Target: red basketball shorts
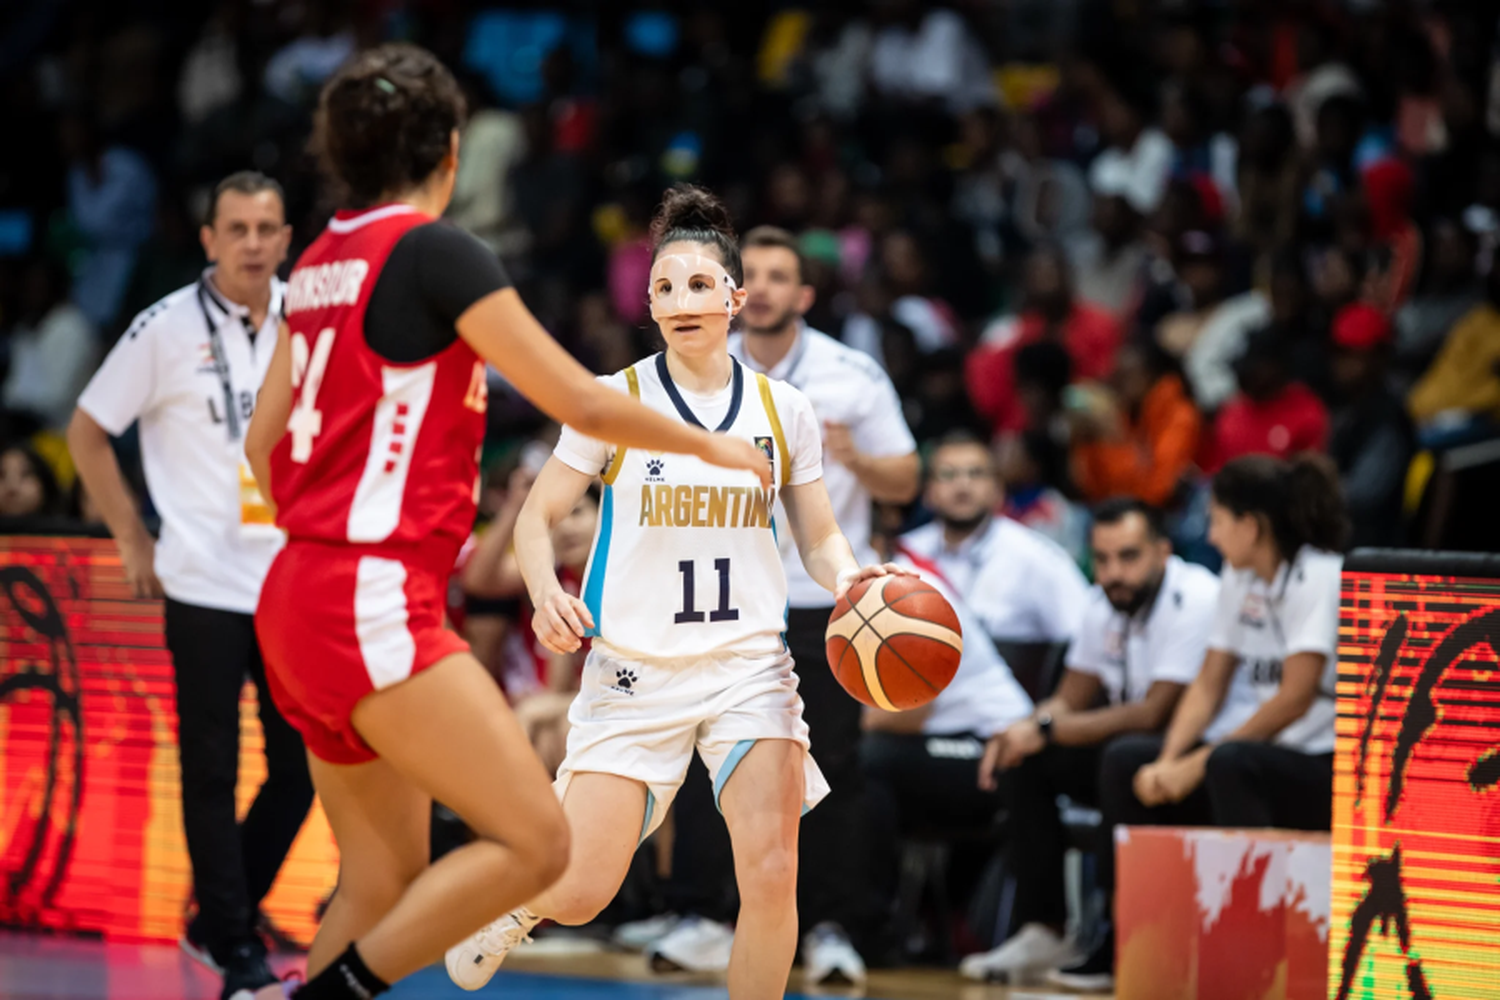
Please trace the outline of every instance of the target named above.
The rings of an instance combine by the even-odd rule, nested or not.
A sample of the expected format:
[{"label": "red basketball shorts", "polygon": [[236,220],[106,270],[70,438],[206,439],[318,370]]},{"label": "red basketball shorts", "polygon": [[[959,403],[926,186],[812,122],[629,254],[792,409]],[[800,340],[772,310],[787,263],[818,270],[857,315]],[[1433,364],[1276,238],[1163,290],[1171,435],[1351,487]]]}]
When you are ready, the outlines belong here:
[{"label": "red basketball shorts", "polygon": [[264,584],[255,620],[272,696],[283,716],[300,732],[309,750],[320,759],[337,764],[356,764],[375,759],[377,755],[351,726],[351,712],[363,697],[402,682],[452,654],[469,650],[465,641],[443,626],[447,577],[404,561],[332,545],[292,541],[277,555]]}]

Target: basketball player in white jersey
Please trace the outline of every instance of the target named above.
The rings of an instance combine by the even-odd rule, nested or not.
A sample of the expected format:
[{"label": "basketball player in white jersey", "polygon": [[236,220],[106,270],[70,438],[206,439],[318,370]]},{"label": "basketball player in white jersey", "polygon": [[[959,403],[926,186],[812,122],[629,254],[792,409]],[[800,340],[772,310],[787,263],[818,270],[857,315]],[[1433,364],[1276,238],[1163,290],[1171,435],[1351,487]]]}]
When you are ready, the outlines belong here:
[{"label": "basketball player in white jersey", "polygon": [[[858,580],[900,570],[880,566],[860,567],[836,523],[822,479],[820,429],[808,401],[792,386],[751,373],[726,353],[729,322],[745,301],[739,255],[727,209],[701,188],[669,191],[652,225],[655,250],[649,298],[668,350],[605,380],[667,415],[758,443],[773,458],[773,487],[764,490],[747,474],[723,473],[694,458],[614,448],[565,428],[554,455],[540,473],[517,523],[515,553],[537,610],[533,624],[539,640],[559,653],[576,650],[586,635],[593,639],[557,784],[573,834],[573,855],[564,877],[543,895],[449,951],[447,967],[457,985],[477,990],[542,917],[577,925],[592,919],[617,892],[639,842],[662,821],[696,747],[708,769],[732,840],[742,906],[728,976],[733,1000],[783,996],[797,943],[796,876],[798,821],[829,789],[811,756],[796,675],[783,638],[788,593],[775,533],[790,529],[812,578],[839,595]],[[557,581],[548,528],[570,510],[597,474],[605,484],[598,530],[581,600],[565,594]],[[779,494],[790,524],[778,526],[772,513]]]}]

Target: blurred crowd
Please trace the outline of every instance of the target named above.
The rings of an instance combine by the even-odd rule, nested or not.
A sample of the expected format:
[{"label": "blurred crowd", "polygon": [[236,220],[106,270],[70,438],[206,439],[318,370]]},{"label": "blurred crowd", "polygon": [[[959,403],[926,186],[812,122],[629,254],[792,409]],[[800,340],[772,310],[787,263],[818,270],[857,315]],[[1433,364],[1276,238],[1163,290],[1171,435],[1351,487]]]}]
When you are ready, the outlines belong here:
[{"label": "blurred crowd", "polygon": [[[817,296],[805,322],[873,356],[890,376],[919,445],[966,430],[990,445],[999,474],[998,508],[1061,544],[1087,570],[1088,506],[1127,493],[1161,508],[1177,552],[1216,566],[1207,538],[1207,477],[1240,455],[1326,452],[1340,474],[1358,545],[1457,544],[1431,494],[1447,455],[1500,435],[1500,46],[1497,4],[1475,0],[887,0],[751,5],[561,3],[488,6],[454,0],[224,0],[179,10],[156,1],[23,4],[0,24],[0,81],[11,137],[0,158],[0,524],[41,516],[94,522],[59,435],[97,362],[138,312],[200,274],[198,231],[215,180],[254,167],[283,182],[295,258],[334,209],[306,146],[317,88],[358,47],[393,37],[421,42],[458,71],[471,103],[451,217],[495,249],[541,322],[598,372],[614,372],[654,349],[644,290],[651,260],[646,225],[663,188],[680,180],[706,185],[727,200],[743,228],[770,223],[797,234]],[[508,541],[520,503],[548,450],[542,418],[500,384],[492,386],[484,517],[454,583],[453,617],[518,703],[542,753],[555,765],[579,662],[559,662],[532,640]],[[560,529],[557,551],[575,586],[587,557],[598,501],[588,498]],[[888,539],[931,516],[920,505],[880,510],[877,527]]]},{"label": "blurred crowd", "polygon": [[[878,358],[893,378],[919,442],[965,426],[992,438],[1001,460],[1008,512],[1082,553],[1079,503],[1131,492],[1168,508],[1179,547],[1202,550],[1201,477],[1240,453],[1327,450],[1342,472],[1361,545],[1407,540],[1434,454],[1490,436],[1500,399],[1491,261],[1500,228],[1500,97],[1491,86],[1495,19],[1484,4],[1285,0],[923,4],[901,0],[732,11],[653,6],[294,3],[227,0],[171,21],[156,4],[77,1],[19,10],[6,24],[0,75],[16,141],[0,153],[0,350],[4,440],[31,443],[61,485],[0,502],[3,513],[64,513],[73,475],[55,437],[96,360],[138,311],[195,277],[202,264],[195,230],[214,179],[250,165],[285,183],[296,256],[333,208],[305,146],[317,87],[357,46],[394,36],[423,42],[461,70],[472,106],[452,218],[494,247],[547,327],[601,372],[616,370],[653,346],[641,289],[649,260],[644,225],[664,185],[688,179],[719,191],[745,226],[770,222],[798,233],[819,295],[807,322]],[[511,449],[536,425],[533,413],[501,394],[493,410],[495,454]]]}]

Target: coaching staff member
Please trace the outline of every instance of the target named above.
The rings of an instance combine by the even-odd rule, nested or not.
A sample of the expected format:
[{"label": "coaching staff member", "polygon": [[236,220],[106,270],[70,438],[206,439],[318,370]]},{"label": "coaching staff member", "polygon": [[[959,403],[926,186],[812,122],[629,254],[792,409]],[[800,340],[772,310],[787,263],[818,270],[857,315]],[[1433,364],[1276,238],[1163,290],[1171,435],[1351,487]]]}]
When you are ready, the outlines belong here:
[{"label": "coaching staff member", "polygon": [[[920,470],[915,442],[905,422],[899,399],[886,373],[867,356],[804,324],[801,317],[812,306],[813,292],[796,238],[782,230],[763,226],[747,233],[741,249],[749,298],[742,314],[744,333],[731,336],[730,352],[753,370],[789,383],[804,392],[824,426],[824,478],[835,514],[862,563],[877,561],[870,544],[873,502],[908,503],[918,494]],[[860,983],[866,970],[846,935],[863,929],[859,902],[866,863],[855,848],[865,838],[862,771],[860,767],[861,707],[839,686],[827,666],[824,635],[833,605],[832,596],[810,578],[787,533],[782,550],[789,595],[787,643],[798,668],[807,721],[817,735],[813,753],[834,792],[802,822],[799,872],[799,909],[805,930],[801,957],[808,979],[815,984],[836,976]]]},{"label": "coaching staff member", "polygon": [[[184,823],[199,911],[184,935],[183,949],[224,974],[224,999],[274,983],[257,930],[258,910],[310,808],[313,793],[301,740],[276,709],[270,696],[252,619],[262,583],[282,540],[244,462],[243,437],[276,342],[285,284],[274,273],[287,254],[290,237],[280,185],[257,172],[231,174],[217,186],[201,237],[210,265],[196,282],[170,294],[137,316],[81,395],[67,436],[74,461],[120,549],[128,580],[138,597],[165,597],[166,642],[174,663]],[[242,824],[235,819],[240,693],[247,676],[256,683],[269,774]],[[110,441],[138,420],[145,477],[162,522],[159,545],[147,533],[124,484]]]}]

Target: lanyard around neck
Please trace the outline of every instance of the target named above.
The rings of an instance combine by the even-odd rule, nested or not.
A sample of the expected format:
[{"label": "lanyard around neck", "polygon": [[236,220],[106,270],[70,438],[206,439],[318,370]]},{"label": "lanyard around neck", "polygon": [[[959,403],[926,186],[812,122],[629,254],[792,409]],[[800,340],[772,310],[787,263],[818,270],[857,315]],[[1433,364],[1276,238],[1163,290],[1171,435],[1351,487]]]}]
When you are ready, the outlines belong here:
[{"label": "lanyard around neck", "polygon": [[231,442],[238,442],[241,434],[225,347],[218,326],[214,321],[208,306],[208,293],[205,279],[200,278],[196,292],[198,302],[208,331],[210,350],[216,373],[220,381],[225,411],[225,419]]}]

